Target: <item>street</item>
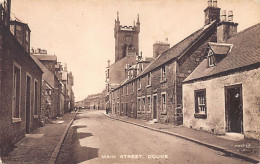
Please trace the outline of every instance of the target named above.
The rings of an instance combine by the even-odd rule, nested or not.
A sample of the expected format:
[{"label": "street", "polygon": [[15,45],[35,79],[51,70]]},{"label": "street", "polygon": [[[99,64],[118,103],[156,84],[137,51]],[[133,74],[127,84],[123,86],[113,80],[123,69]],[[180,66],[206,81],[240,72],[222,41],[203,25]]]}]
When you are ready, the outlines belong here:
[{"label": "street", "polygon": [[225,154],[191,142],[172,136],[153,131],[130,124],[108,118],[102,113],[105,111],[94,111],[84,110],[79,112],[75,120],[68,133],[58,158],[57,163],[224,163],[246,163],[246,161],[226,156]]}]

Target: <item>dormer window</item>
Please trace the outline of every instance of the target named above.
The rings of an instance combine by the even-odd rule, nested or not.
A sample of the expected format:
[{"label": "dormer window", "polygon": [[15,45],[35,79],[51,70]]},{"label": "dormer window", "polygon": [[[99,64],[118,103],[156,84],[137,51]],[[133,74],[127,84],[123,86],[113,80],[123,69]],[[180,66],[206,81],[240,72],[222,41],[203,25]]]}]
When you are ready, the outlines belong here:
[{"label": "dormer window", "polygon": [[209,45],[207,49],[207,57],[208,67],[212,67],[215,66],[224,58],[230,53],[233,46],[232,44],[220,43],[209,42]]},{"label": "dormer window", "polygon": [[215,61],[214,54],[212,50],[209,50],[208,55],[208,66],[210,67],[215,66]]}]

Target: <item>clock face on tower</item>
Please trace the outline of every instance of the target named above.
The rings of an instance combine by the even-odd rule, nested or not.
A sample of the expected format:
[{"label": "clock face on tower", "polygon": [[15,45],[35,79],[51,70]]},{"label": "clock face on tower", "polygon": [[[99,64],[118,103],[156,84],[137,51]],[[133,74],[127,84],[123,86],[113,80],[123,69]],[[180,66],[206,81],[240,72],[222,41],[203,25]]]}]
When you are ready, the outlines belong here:
[{"label": "clock face on tower", "polygon": [[124,39],[125,44],[130,45],[128,44],[132,44],[133,40],[133,36],[125,36]]}]

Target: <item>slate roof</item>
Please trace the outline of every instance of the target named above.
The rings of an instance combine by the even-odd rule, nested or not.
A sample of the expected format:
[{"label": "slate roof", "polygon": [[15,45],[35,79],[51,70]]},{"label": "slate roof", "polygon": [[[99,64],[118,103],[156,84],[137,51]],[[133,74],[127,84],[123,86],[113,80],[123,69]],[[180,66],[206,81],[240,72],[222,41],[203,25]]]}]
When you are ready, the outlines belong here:
[{"label": "slate roof", "polygon": [[243,31],[238,33],[226,41],[228,42],[226,43],[233,44],[230,54],[229,54],[216,65],[217,66],[207,68],[207,60],[205,59],[201,62],[197,68],[182,82],[186,82],[216,75],[221,75],[219,74],[225,72],[229,71],[233,71],[236,69],[257,64],[260,65],[260,23],[259,23]]},{"label": "slate roof", "polygon": [[39,60],[50,61],[56,61],[57,60],[57,56],[53,55],[41,55],[35,54],[33,55],[39,59]]},{"label": "slate roof", "polygon": [[187,37],[169,49],[165,51],[160,55],[144,69],[144,71],[137,76],[139,77],[161,66],[171,60],[176,59],[181,56],[188,50],[190,46],[197,42],[202,35],[204,34],[210,29],[216,25],[216,21],[213,21],[211,24],[207,25],[204,26]]},{"label": "slate roof", "polygon": [[231,49],[233,45],[231,44],[221,44],[210,42],[209,41],[209,46],[214,53],[215,54],[226,54],[224,55],[228,54]]},{"label": "slate roof", "polygon": [[45,80],[53,89],[54,87],[54,77],[55,75],[49,70],[48,69],[48,68],[43,65],[34,55],[30,55],[35,62],[41,69],[43,73],[42,78],[42,80]]}]

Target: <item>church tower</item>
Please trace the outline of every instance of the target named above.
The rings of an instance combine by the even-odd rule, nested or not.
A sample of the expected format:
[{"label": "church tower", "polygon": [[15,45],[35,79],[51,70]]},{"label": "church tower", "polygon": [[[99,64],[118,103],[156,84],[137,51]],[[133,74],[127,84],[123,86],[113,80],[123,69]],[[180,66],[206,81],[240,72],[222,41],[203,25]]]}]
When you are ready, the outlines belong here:
[{"label": "church tower", "polygon": [[117,11],[117,18],[115,21],[114,33],[115,41],[115,62],[116,62],[122,59],[127,56],[131,56],[136,57],[137,54],[138,56],[139,50],[139,36],[140,28],[139,15],[138,15],[136,24],[135,21],[133,25],[134,26],[121,26],[120,23],[119,18],[119,14]]}]

